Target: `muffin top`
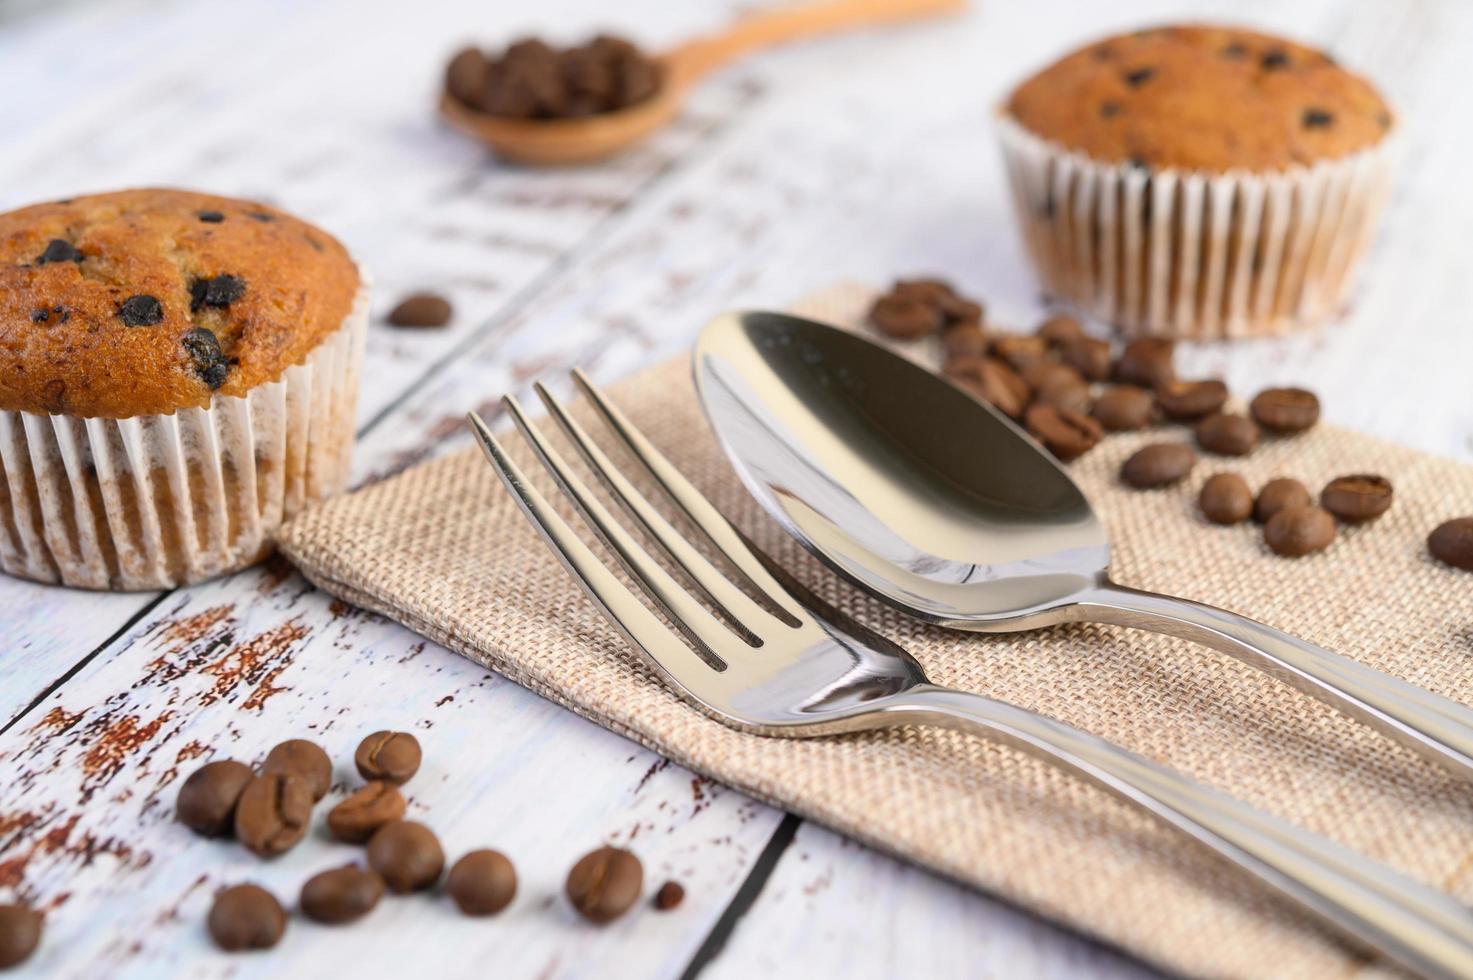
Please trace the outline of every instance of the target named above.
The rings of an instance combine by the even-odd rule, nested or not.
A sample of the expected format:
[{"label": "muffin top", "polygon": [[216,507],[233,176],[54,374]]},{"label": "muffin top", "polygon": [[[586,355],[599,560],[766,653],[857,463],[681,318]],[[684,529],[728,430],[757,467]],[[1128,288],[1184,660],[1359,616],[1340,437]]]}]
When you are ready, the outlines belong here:
[{"label": "muffin top", "polygon": [[1276,171],[1351,154],[1378,143],[1393,124],[1391,111],[1368,81],[1340,67],[1325,53],[1287,40],[1245,30],[1207,26],[1168,26],[1107,38],[1072,53],[1023,82],[1007,100],[1006,113],[1036,135],[1103,162],[1218,172],[1230,170]]},{"label": "muffin top", "polygon": [[115,418],[171,413],[180,408],[207,406],[213,394],[236,395],[280,377],[287,368],[299,362],[349,315],[359,284],[359,271],[341,244],[324,232],[269,206],[181,190],[139,189],[40,204],[0,215],[0,406],[0,410]]}]

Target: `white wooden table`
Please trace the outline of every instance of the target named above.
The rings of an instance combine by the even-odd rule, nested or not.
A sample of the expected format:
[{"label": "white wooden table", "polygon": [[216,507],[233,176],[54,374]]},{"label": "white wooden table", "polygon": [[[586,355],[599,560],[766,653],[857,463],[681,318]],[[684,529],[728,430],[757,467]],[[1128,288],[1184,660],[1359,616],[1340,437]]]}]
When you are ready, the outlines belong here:
[{"label": "white wooden table", "polygon": [[[1230,17],[1315,40],[1381,81],[1407,122],[1403,176],[1352,314],[1334,329],[1292,340],[1186,352],[1188,364],[1250,389],[1282,380],[1318,388],[1330,420],[1473,459],[1473,330],[1467,281],[1473,262],[1473,128],[1466,124],[1473,57],[1473,6],[1453,0],[1193,3],[1158,0],[982,0],[964,21],[835,39],[768,55],[709,81],[676,126],[642,148],[598,168],[533,173],[502,166],[437,123],[430,110],[442,60],[465,38],[494,42],[528,31],[572,41],[607,26],[657,48],[733,17],[746,3],[434,0],[123,0],[107,3],[0,1],[0,207],[126,185],[179,185],[268,199],[334,231],[373,273],[381,312],[404,290],[433,287],[454,297],[457,318],[446,331],[405,332],[374,322],[366,364],[355,479],[370,482],[462,441],[461,414],[579,364],[606,381],[681,351],[708,317],[731,306],[782,305],[841,277],[883,283],[898,273],[940,272],[986,300],[992,319],[1029,326],[1043,309],[1011,225],[989,124],[989,107],[1028,69],[1089,35],[1170,19]],[[558,976],[1149,976],[1136,962],[701,779],[388,622],[332,602],[278,561],[222,580],[161,594],[91,594],[0,579],[0,901],[17,895],[49,910],[45,945],[21,975],[82,977],[167,975]],[[523,885],[514,908],[492,921],[460,918],[445,899],[388,899],[364,926],[333,930],[296,919],[276,952],[231,958],[210,947],[201,923],[217,885],[252,878],[291,900],[304,877],[356,853],[319,834],[277,862],[261,863],[233,844],[196,839],[172,821],[177,782],[212,751],[253,761],[286,736],[314,737],[334,753],[342,786],[357,738],[378,727],[416,731],[428,763],[411,786],[411,812],[437,828],[451,853],[496,845],[515,859]],[[642,910],[602,930],[577,921],[560,898],[561,879],[577,855],[605,840],[634,847],[654,885],[675,876],[689,897],[671,914]]]}]

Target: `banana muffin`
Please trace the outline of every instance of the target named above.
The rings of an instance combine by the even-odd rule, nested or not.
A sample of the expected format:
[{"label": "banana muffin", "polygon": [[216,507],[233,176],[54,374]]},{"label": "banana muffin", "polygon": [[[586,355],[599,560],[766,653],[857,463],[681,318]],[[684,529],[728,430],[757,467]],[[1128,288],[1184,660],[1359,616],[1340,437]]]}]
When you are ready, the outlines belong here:
[{"label": "banana muffin", "polygon": [[1050,291],[1132,332],[1212,337],[1267,333],[1321,321],[1339,311],[1388,187],[1388,145],[1395,115],[1371,84],[1311,47],[1261,33],[1231,28],[1193,25],[1160,27],[1104,39],[1074,51],[1017,86],[999,113],[1004,149],[1028,245]]},{"label": "banana muffin", "polygon": [[269,552],[274,527],[304,504],[341,488],[346,479],[366,312],[366,282],[342,245],[326,233],[267,205],[179,190],[142,189],[51,202],[0,215],[0,444],[0,567],[19,576],[92,588],[158,588],[193,581],[244,566]]}]

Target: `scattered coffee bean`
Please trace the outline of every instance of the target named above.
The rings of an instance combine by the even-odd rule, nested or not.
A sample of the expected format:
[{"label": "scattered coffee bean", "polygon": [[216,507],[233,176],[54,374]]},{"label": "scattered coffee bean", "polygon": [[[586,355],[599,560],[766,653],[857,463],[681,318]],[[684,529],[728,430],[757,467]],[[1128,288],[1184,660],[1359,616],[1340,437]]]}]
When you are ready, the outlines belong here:
[{"label": "scattered coffee bean", "polygon": [[634,854],[626,850],[612,847],[601,847],[580,859],[569,872],[565,886],[566,894],[575,910],[587,920],[602,924],[618,918],[636,903],[642,891],[643,877],[642,864]]},{"label": "scattered coffee bean", "polygon": [[664,883],[657,892],[654,899],[655,908],[660,911],[669,911],[680,905],[683,900],[685,892],[683,886],[672,880]]},{"label": "scattered coffee bean", "polygon": [[196,212],[196,216],[199,221],[206,223],[220,223],[224,221],[225,217],[222,212],[214,210],[201,210]]},{"label": "scattered coffee bean", "polygon": [[1188,475],[1196,463],[1196,453],[1187,445],[1180,443],[1154,443],[1139,450],[1126,460],[1120,471],[1121,479],[1127,484],[1138,489],[1148,489],[1164,487],[1178,482]]},{"label": "scattered coffee bean", "polygon": [[339,924],[356,920],[369,912],[377,905],[385,890],[385,881],[379,874],[350,863],[341,867],[318,873],[304,883],[299,896],[299,908],[309,919],[326,924]]},{"label": "scattered coffee bean", "polygon": [[448,300],[437,294],[423,292],[412,294],[401,300],[388,314],[387,321],[392,325],[404,327],[438,327],[446,325],[452,317],[452,306]]},{"label": "scattered coffee bean", "polygon": [[1204,516],[1211,522],[1222,525],[1233,525],[1246,520],[1251,514],[1254,502],[1252,493],[1246,481],[1236,473],[1219,473],[1209,478],[1204,484],[1199,494],[1199,506]]},{"label": "scattered coffee bean", "polygon": [[1089,381],[1104,381],[1109,377],[1111,369],[1111,347],[1108,341],[1096,338],[1086,337],[1064,343],[1059,350],[1063,362],[1074,368]]},{"label": "scattered coffee bean", "polygon": [[221,349],[214,333],[206,327],[194,327],[184,333],[181,339],[181,343],[199,377],[212,391],[222,387],[228,376],[229,362]]},{"label": "scattered coffee bean", "polygon": [[1298,557],[1322,550],[1334,540],[1336,533],[1335,521],[1331,514],[1322,508],[1311,505],[1287,507],[1277,512],[1266,524],[1264,534],[1266,543],[1276,554],[1287,557]]},{"label": "scattered coffee bean", "polygon": [[367,855],[370,867],[382,877],[392,891],[402,893],[426,889],[438,880],[444,867],[445,859],[443,850],[437,838],[429,828],[419,822],[400,820],[385,825],[376,831],[368,842]]},{"label": "scattered coffee bean", "polygon": [[1161,384],[1156,391],[1157,402],[1166,416],[1174,420],[1194,420],[1219,411],[1225,403],[1228,395],[1226,385],[1218,380],[1200,381],[1168,381]]},{"label": "scattered coffee bean", "polygon": [[313,803],[311,788],[305,779],[291,772],[275,772],[259,776],[246,785],[237,802],[234,825],[236,837],[250,850],[263,857],[275,856],[285,852],[302,840],[309,827]]},{"label": "scattered coffee bean", "polygon": [[1146,389],[1133,385],[1117,385],[1108,389],[1094,402],[1092,413],[1105,429],[1111,431],[1130,431],[1145,428],[1155,421],[1156,404],[1153,395]]},{"label": "scattered coffee bean", "polygon": [[128,298],[118,307],[117,314],[126,326],[133,327],[149,326],[161,322],[164,317],[163,307],[156,297],[145,295],[135,295]]},{"label": "scattered coffee bean", "polygon": [[1138,338],[1127,343],[1113,370],[1115,380],[1153,390],[1175,377],[1173,341],[1161,338]]},{"label": "scattered coffee bean", "polygon": [[41,938],[44,922],[42,914],[26,906],[18,904],[0,904],[0,970],[11,968],[25,962],[38,946]]},{"label": "scattered coffee bean", "polygon": [[326,752],[319,745],[304,739],[291,739],[275,746],[268,754],[261,768],[262,774],[278,772],[291,772],[303,778],[309,787],[314,801],[319,801],[327,794],[332,782],[332,763]]},{"label": "scattered coffee bean", "polygon": [[453,865],[447,877],[446,889],[463,914],[474,916],[486,916],[498,913],[511,903],[517,891],[517,877],[514,866],[506,856],[496,850],[480,849],[465,854]]},{"label": "scattered coffee bean", "polygon": [[1051,405],[1056,408],[1088,416],[1093,402],[1088,384],[1071,368],[1055,364],[1048,364],[1053,370],[1045,373],[1043,380],[1036,385],[1033,395],[1033,404]]},{"label": "scattered coffee bean", "polygon": [[1292,507],[1312,506],[1313,499],[1307,489],[1300,481],[1290,478],[1276,478],[1265,484],[1260,490],[1255,502],[1253,519],[1261,523],[1266,523],[1279,511]]},{"label": "scattered coffee bean", "polygon": [[1218,412],[1203,419],[1197,424],[1194,431],[1198,444],[1206,451],[1221,455],[1242,456],[1249,454],[1257,445],[1260,433],[1257,425],[1247,417],[1235,414]]},{"label": "scattered coffee bean", "polygon": [[361,741],[355,753],[355,764],[361,776],[366,780],[379,780],[401,786],[411,779],[419,769],[422,757],[420,745],[412,734],[401,732],[380,731],[372,734]]},{"label": "scattered coffee bean", "polygon": [[371,781],[334,806],[328,813],[327,825],[333,836],[346,843],[362,843],[370,839],[380,827],[403,818],[406,811],[406,800],[396,787],[383,781]]},{"label": "scattered coffee bean", "polygon": [[1353,474],[1339,477],[1329,482],[1320,493],[1320,505],[1340,520],[1349,523],[1362,523],[1381,516],[1391,505],[1393,498],[1393,489],[1389,479],[1373,474]]},{"label": "scattered coffee bean", "polygon": [[1459,569],[1473,571],[1473,517],[1463,517],[1446,521],[1433,530],[1429,535],[1427,541],[1428,551],[1438,560]]},{"label": "scattered coffee bean", "polygon": [[871,323],[884,334],[895,339],[912,340],[926,336],[940,329],[943,322],[942,314],[932,305],[921,300],[892,294],[883,296],[876,300],[869,314]]},{"label": "scattered coffee bean", "polygon": [[957,358],[947,364],[944,370],[947,377],[1015,420],[1020,418],[1031,394],[1022,378],[1002,361],[991,357],[976,358]]},{"label": "scattered coffee bean", "polygon": [[936,309],[948,325],[971,322],[980,324],[983,313],[980,305],[961,296],[950,283],[939,279],[898,280],[892,288],[890,295],[918,300]]},{"label": "scattered coffee bean", "polygon": [[224,889],[216,895],[207,920],[208,929],[217,946],[226,951],[272,948],[279,942],[286,928],[286,915],[281,905],[271,893],[254,884],[241,884]]},{"label": "scattered coffee bean", "polygon": [[1074,317],[1060,313],[1044,321],[1036,331],[1037,335],[1050,345],[1059,348],[1086,338],[1082,325]]},{"label": "scattered coffee bean", "polygon": [[1103,436],[1103,429],[1096,420],[1077,411],[1058,408],[1050,404],[1035,404],[1026,411],[1025,422],[1028,431],[1054,455],[1062,461],[1068,462],[1082,455],[1097,444]]},{"label": "scattered coffee bean", "polygon": [[255,777],[249,766],[234,760],[217,760],[206,764],[191,774],[181,785],[176,802],[176,815],[180,822],[197,833],[206,836],[222,836],[232,832],[237,803],[244,789]]},{"label": "scattered coffee bean", "polygon": [[198,278],[193,280],[190,287],[191,297],[190,312],[198,312],[202,307],[226,308],[246,294],[246,282],[235,275],[223,274],[209,278]]},{"label": "scattered coffee bean", "polygon": [[1037,336],[1010,334],[1003,334],[992,338],[991,355],[1002,360],[1016,371],[1023,371],[1036,362],[1045,360],[1049,354],[1049,347],[1043,339]]},{"label": "scattered coffee bean", "polygon": [[963,322],[946,328],[941,335],[941,344],[946,359],[965,356],[984,356],[988,347],[988,341],[985,332],[977,322]]},{"label": "scattered coffee bean", "polygon": [[1318,420],[1320,413],[1319,399],[1312,392],[1296,388],[1276,388],[1262,391],[1250,403],[1250,412],[1259,425],[1272,432],[1286,434],[1301,432],[1313,426]]},{"label": "scattered coffee bean", "polygon": [[35,261],[37,265],[66,262],[80,262],[83,256],[72,244],[62,239],[52,239]]}]

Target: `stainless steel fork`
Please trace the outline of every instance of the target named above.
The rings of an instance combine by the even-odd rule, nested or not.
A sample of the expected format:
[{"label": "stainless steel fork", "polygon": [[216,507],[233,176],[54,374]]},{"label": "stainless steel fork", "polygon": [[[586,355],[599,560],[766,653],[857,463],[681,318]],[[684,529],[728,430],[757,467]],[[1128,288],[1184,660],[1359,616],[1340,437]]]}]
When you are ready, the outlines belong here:
[{"label": "stainless steel fork", "polygon": [[677,628],[672,629],[610,570],[534,488],[479,415],[468,416],[477,441],[523,511],[604,615],[679,695],[713,718],[738,729],[778,737],[814,737],[894,726],[933,725],[997,740],[1075,774],[1148,811],[1320,915],[1352,938],[1425,975],[1473,977],[1473,916],[1452,898],[1093,735],[1005,702],[931,685],[917,662],[892,642],[822,606],[804,590],[785,586],[739,532],[580,371],[574,378],[612,431],[719,553],[739,571],[761,602],[737,585],[664,517],[540,383],[535,387],[556,422],[611,493],[705,595],[699,596],[683,587],[604,506],[512,397],[504,400],[510,416],[547,469],[647,596]]}]

